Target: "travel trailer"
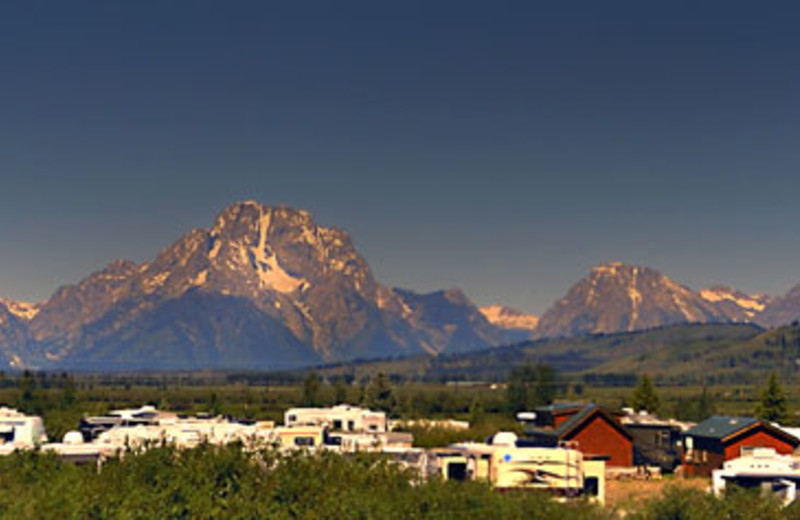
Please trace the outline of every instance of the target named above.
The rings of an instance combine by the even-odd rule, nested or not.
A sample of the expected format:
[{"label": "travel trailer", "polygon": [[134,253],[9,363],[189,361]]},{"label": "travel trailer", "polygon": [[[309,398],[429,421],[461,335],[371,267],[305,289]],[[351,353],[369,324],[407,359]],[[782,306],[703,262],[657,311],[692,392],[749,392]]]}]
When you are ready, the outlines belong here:
[{"label": "travel trailer", "polygon": [[741,487],[759,489],[766,494],[774,495],[786,506],[797,498],[797,488],[800,481],[800,459],[793,456],[780,454],[773,448],[742,447],[741,456],[724,462],[723,468],[712,471],[712,488],[714,493],[718,495],[723,494],[729,484]]},{"label": "travel trailer", "polygon": [[157,425],[164,420],[173,419],[177,418],[177,414],[159,411],[153,406],[146,405],[135,409],[126,409],[114,410],[105,415],[85,417],[81,420],[79,428],[84,438],[87,442],[95,439],[104,432],[119,426]]},{"label": "travel trailer", "polygon": [[293,408],[285,411],[285,426],[297,426],[304,425],[325,426],[333,431],[354,432],[387,432],[387,418],[384,412],[368,410],[344,404],[328,408]]},{"label": "travel trailer", "polygon": [[603,504],[605,493],[605,461],[601,459],[594,460],[572,447],[545,447],[520,445],[515,434],[508,432],[499,432],[489,439],[487,443],[472,443],[454,444],[447,449],[434,452],[433,460],[438,461],[439,472],[443,478],[463,480],[484,480],[490,482],[493,487],[500,490],[515,489],[534,489],[545,490],[563,498],[587,496]]},{"label": "travel trailer", "polygon": [[0,407],[0,454],[7,454],[12,452],[17,449],[32,449],[37,447],[46,442],[47,438],[44,426],[40,417],[36,416],[29,416],[10,408],[4,407]]}]

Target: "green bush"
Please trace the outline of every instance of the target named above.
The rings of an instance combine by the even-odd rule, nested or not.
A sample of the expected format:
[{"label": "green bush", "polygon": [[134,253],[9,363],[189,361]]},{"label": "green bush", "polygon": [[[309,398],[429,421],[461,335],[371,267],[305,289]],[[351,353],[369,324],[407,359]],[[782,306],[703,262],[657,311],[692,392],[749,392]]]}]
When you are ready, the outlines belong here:
[{"label": "green bush", "polygon": [[540,518],[549,520],[603,518],[604,511],[585,503],[563,505],[537,493],[496,493],[485,484],[445,482],[435,479],[421,481],[407,471],[378,457],[365,455],[346,457],[330,453],[308,456],[301,454],[280,455],[272,451],[250,456],[237,446],[221,447],[204,446],[187,451],[159,448],[106,463],[99,472],[94,465],[75,466],[51,456],[28,453],[9,456],[0,460],[0,514],[4,518],[26,519],[31,518],[116,518],[125,519],[166,518],[385,519]]}]

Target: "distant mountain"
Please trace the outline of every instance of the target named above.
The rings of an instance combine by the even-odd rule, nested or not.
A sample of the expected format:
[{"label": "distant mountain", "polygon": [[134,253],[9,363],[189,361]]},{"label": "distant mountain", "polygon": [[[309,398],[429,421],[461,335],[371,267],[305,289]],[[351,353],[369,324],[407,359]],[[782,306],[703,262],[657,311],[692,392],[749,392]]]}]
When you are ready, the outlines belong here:
[{"label": "distant mountain", "polygon": [[771,297],[764,295],[750,295],[729,287],[717,285],[700,291],[701,298],[713,304],[726,316],[729,321],[736,322],[752,322],[756,320],[757,316],[767,308],[773,302]]},{"label": "distant mountain", "polygon": [[506,333],[488,323],[463,294],[457,291],[421,295],[387,288],[376,281],[365,260],[358,253],[346,231],[318,226],[307,212],[285,207],[269,207],[250,201],[225,207],[210,229],[194,229],[161,252],[153,262],[141,264],[119,259],[74,285],[62,287],[47,301],[36,306],[4,305],[7,325],[0,324],[0,349],[12,350],[23,366],[107,369],[126,368],[273,368],[364,357],[483,348],[505,342]]},{"label": "distant mountain", "polygon": [[567,381],[585,381],[595,384],[634,384],[643,372],[664,381],[678,384],[723,383],[762,383],[768,373],[777,372],[784,381],[795,381],[800,375],[800,327],[787,327],[766,331],[755,324],[687,324],[666,326],[642,331],[543,339],[497,348],[437,356],[414,356],[391,360],[340,364],[317,369],[323,376],[349,375],[357,379],[367,378],[379,371],[394,377],[431,381],[453,380],[488,381],[505,381],[513,368],[525,364],[547,364],[566,376]]},{"label": "distant mountain", "polygon": [[771,327],[775,327],[792,323],[800,319],[800,283],[794,287],[784,296],[771,300],[760,313],[755,316],[754,320],[765,326]]},{"label": "distant mountain", "polygon": [[560,337],[584,334],[607,333],[642,330],[674,324],[689,323],[708,323],[733,321],[718,306],[653,269],[614,262],[600,265],[592,269],[590,274],[572,287],[564,298],[555,303],[541,318],[537,331],[538,337]]},{"label": "distant mountain", "polygon": [[492,305],[479,308],[479,310],[492,325],[504,330],[516,341],[520,341],[531,338],[538,327],[539,321],[539,317],[508,307],[500,305]]},{"label": "distant mountain", "polygon": [[425,294],[419,294],[395,288],[395,293],[402,301],[406,314],[406,319],[418,333],[424,348],[430,353],[437,354],[443,351],[450,352],[459,352],[478,349],[485,345],[496,345],[508,342],[510,338],[505,332],[492,325],[474,304],[459,290],[455,289]]}]

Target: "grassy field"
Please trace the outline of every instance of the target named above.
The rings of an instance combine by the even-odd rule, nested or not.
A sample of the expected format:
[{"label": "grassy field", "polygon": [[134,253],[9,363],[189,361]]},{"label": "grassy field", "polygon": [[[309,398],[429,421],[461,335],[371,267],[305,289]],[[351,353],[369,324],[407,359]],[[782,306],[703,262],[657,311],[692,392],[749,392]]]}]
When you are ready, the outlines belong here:
[{"label": "grassy field", "polygon": [[[107,412],[112,409],[150,404],[181,413],[207,412],[249,419],[282,421],[285,409],[300,405],[331,405],[341,402],[356,404],[365,402],[368,383],[318,382],[311,397],[302,382],[274,384],[196,380],[164,375],[150,378],[46,375],[38,374],[28,378],[6,376],[0,380],[0,403],[43,416],[50,436],[59,439],[66,431],[76,428],[81,416]],[[473,436],[481,435],[494,427],[506,429],[514,428],[513,414],[508,409],[506,387],[501,383],[438,383],[404,382],[390,385],[391,397],[390,415],[399,418],[455,418],[483,422]],[[754,414],[761,387],[756,384],[710,386],[706,389],[712,403],[714,413],[732,415]],[[597,386],[566,383],[559,378],[556,400],[593,401],[617,410],[630,402],[633,388],[622,386]],[[657,387],[661,404],[659,411],[662,416],[696,420],[702,418],[687,416],[703,390],[698,385],[662,386]],[[784,385],[789,404],[790,424],[800,424],[800,385]]]}]

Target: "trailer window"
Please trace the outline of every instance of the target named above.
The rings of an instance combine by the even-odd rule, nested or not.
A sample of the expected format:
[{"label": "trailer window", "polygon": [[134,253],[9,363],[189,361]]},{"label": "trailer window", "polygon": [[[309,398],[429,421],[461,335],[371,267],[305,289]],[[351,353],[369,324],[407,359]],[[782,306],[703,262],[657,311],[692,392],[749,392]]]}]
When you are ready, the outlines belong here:
[{"label": "trailer window", "polygon": [[599,481],[598,477],[586,477],[584,480],[584,493],[588,496],[599,496]]},{"label": "trailer window", "polygon": [[295,437],[294,442],[295,446],[313,446],[315,445],[315,441],[314,437],[303,436],[301,437]]},{"label": "trailer window", "polygon": [[467,467],[466,463],[462,462],[453,462],[447,465],[447,480],[451,480],[462,481],[466,480]]}]

